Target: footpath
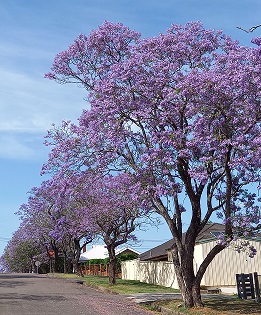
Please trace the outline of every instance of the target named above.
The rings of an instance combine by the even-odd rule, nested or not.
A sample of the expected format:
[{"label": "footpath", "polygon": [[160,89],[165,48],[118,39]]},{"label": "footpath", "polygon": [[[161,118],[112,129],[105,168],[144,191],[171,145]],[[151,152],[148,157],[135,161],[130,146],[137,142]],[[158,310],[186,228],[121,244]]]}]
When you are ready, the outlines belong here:
[{"label": "footpath", "polygon": [[[138,293],[134,294],[126,295],[127,298],[133,301],[138,304],[147,303],[151,303],[159,301],[166,300],[181,299],[181,294],[179,293]],[[229,299],[234,297],[230,295],[218,294],[201,294],[202,298],[220,298],[220,297]]]},{"label": "footpath", "polygon": [[141,303],[148,304],[154,302],[165,300],[180,299],[181,297],[182,296],[178,293],[138,293],[134,294],[124,295],[128,298],[138,304],[143,304]]}]

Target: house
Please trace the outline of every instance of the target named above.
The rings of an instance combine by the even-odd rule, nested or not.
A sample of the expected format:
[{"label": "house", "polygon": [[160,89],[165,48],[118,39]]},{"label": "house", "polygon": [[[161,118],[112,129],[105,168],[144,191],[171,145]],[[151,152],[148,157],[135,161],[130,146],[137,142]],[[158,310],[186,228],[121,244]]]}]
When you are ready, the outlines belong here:
[{"label": "house", "polygon": [[[102,260],[108,258],[108,251],[105,245],[94,245],[88,250],[85,249],[81,255],[80,256],[79,262],[81,266],[81,272],[84,274],[91,275],[95,275],[108,276],[108,264],[104,262],[96,262],[94,261],[100,259]],[[116,248],[116,255],[117,257],[122,254],[132,254],[136,256],[137,258],[140,254],[141,253],[129,247],[123,247],[121,248]],[[121,268],[120,264],[117,268],[117,277],[121,277]]]},{"label": "house", "polygon": [[89,249],[87,251],[85,247],[83,251],[84,252],[80,255],[79,262],[81,262],[88,261],[92,259],[104,259],[108,257],[108,252],[106,246],[102,245],[94,245]]},{"label": "house", "polygon": [[[236,284],[236,274],[257,272],[261,276],[261,238],[256,238],[249,241],[257,250],[257,255],[253,258],[249,258],[245,252],[238,253],[230,247],[226,248],[214,258],[204,275],[200,285],[203,287],[218,287],[221,291],[229,293],[237,293]],[[171,247],[173,243],[173,238],[163,244],[141,254],[138,259],[132,261],[122,262],[122,279],[138,280],[142,282],[157,284],[169,287],[178,288],[178,285],[171,257]],[[220,233],[224,233],[224,225],[216,223],[212,223],[206,225],[197,237],[194,254],[194,268],[195,273],[209,252],[216,244],[217,239]]]},{"label": "house", "polygon": [[[95,259],[103,259],[108,258],[108,251],[105,245],[93,245],[89,250],[85,250],[80,256],[79,262],[90,261],[88,260]],[[129,247],[123,247],[121,248],[116,248],[116,256],[118,256],[121,254],[133,254],[137,256],[141,255],[139,254],[141,253]]]}]

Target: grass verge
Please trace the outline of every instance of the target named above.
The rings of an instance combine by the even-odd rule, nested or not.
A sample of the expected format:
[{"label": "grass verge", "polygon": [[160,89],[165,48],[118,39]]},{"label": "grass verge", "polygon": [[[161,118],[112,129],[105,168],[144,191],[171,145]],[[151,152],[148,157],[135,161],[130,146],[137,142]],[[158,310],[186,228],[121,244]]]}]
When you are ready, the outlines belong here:
[{"label": "grass verge", "polygon": [[164,301],[152,304],[154,307],[160,309],[161,307],[169,309],[175,314],[198,315],[240,315],[261,315],[261,305],[256,302],[252,300],[241,300],[235,297],[227,298],[218,297],[216,298],[211,298],[203,299],[204,304],[204,308],[199,308],[185,309],[183,306],[183,301],[181,300]]},{"label": "grass verge", "polygon": [[[103,287],[111,290],[117,293],[122,294],[148,293],[176,293],[180,291],[175,289],[161,286],[144,283],[140,282],[141,281],[116,279],[116,285],[109,285],[108,277],[87,275],[83,276],[85,277],[77,278],[85,282],[83,283],[89,284],[94,286]],[[74,274],[53,274],[54,276],[59,277],[71,279],[75,279],[78,277]]]}]

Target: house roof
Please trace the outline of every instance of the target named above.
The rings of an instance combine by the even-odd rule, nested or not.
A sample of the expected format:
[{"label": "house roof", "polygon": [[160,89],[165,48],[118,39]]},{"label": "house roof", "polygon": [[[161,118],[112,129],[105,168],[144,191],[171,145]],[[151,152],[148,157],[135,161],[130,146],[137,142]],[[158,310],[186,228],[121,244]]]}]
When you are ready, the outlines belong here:
[{"label": "house roof", "polygon": [[[140,260],[158,260],[167,259],[167,250],[169,250],[173,244],[175,240],[171,239],[170,240],[162,244],[143,253],[139,256]],[[215,240],[218,236],[219,234],[224,232],[224,225],[217,223],[212,223],[210,224],[206,224],[196,239],[196,243],[202,243]],[[185,236],[185,233],[182,235]]]},{"label": "house roof", "polygon": [[140,260],[161,260],[165,258],[167,258],[167,251],[173,244],[173,239],[170,240],[162,244],[147,251],[143,253],[139,256]]},{"label": "house roof", "polygon": [[102,245],[93,245],[90,249],[80,255],[80,257],[79,261],[84,261],[92,259],[103,259],[107,257],[108,257],[108,252],[106,246]]},{"label": "house roof", "polygon": [[139,255],[142,254],[138,251],[132,248],[125,246],[127,247],[124,247],[116,249],[116,256],[117,256],[125,252],[133,252],[131,253]]},{"label": "house roof", "polygon": [[[90,249],[80,255],[80,257],[79,261],[86,261],[92,259],[103,259],[108,257],[108,251],[106,247],[106,245],[93,245]],[[115,250],[116,256],[117,256],[122,253],[127,251],[132,252],[135,254],[140,255],[140,252],[137,251],[129,247],[121,247],[123,248],[118,248]]]}]

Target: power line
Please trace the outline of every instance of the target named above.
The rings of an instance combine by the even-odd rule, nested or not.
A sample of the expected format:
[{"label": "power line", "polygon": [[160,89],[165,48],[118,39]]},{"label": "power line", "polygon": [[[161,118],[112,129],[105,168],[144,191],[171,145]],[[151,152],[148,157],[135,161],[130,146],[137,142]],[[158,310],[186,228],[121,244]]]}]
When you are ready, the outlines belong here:
[{"label": "power line", "polygon": [[169,240],[170,239],[166,239],[154,240],[146,240],[142,239],[144,240],[140,240],[140,242],[164,242]]}]

